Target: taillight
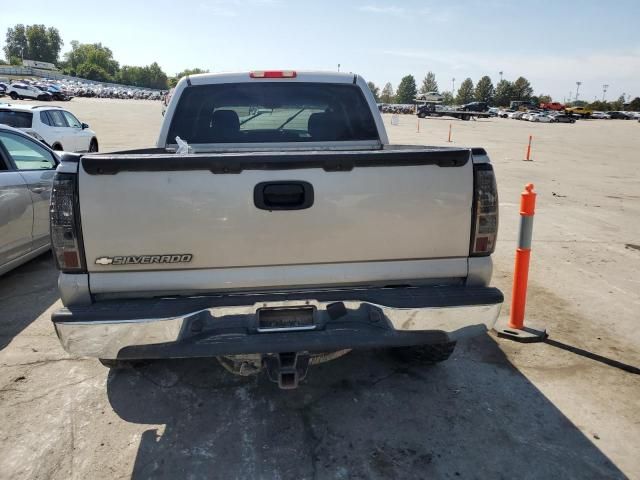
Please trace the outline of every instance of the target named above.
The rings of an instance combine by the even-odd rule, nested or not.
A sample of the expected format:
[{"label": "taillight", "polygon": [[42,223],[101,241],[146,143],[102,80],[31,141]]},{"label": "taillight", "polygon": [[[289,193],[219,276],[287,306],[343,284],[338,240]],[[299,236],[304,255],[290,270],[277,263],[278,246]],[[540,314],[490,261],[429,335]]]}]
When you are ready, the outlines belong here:
[{"label": "taillight", "polygon": [[79,224],[79,208],[77,192],[77,174],[56,173],[53,184],[50,207],[50,224],[52,245],[58,269],[67,273],[80,273],[86,271],[86,267]]},{"label": "taillight", "polygon": [[250,72],[250,78],[256,78],[254,79],[263,78],[295,78],[297,75],[296,71],[254,71]]},{"label": "taillight", "polygon": [[491,164],[474,164],[474,189],[472,225],[470,252],[470,256],[486,256],[492,254],[495,250],[498,227],[498,196],[495,175]]}]

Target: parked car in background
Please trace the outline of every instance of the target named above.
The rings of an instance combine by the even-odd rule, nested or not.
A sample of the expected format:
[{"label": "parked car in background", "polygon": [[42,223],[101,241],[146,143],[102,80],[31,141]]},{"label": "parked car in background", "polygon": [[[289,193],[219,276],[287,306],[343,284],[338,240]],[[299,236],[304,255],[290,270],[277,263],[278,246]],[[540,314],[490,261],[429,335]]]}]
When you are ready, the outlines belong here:
[{"label": "parked car in background", "polygon": [[503,118],[509,118],[510,114],[514,112],[514,110],[510,109],[501,109],[498,113],[498,117]]},{"label": "parked car in background", "polygon": [[606,113],[598,111],[594,111],[591,115],[591,118],[596,119],[609,119],[612,117]]},{"label": "parked car in background", "polygon": [[565,109],[566,113],[574,115],[578,115],[582,117],[590,117],[593,112],[592,111],[592,110],[586,107],[581,106],[577,106],[575,107],[569,107]]},{"label": "parked car in background", "polygon": [[530,119],[528,119],[532,122],[547,123],[551,123],[551,117],[548,115],[544,113],[536,113],[530,115]]},{"label": "parked car in background", "polygon": [[415,100],[419,102],[424,102],[422,101],[431,102],[441,102],[445,99],[443,95],[438,93],[439,92],[428,92],[426,93],[421,93],[417,94]]},{"label": "parked car in background", "polygon": [[90,129],[88,124],[80,122],[71,112],[55,106],[23,105],[0,105],[0,124],[4,124],[21,130],[49,146],[54,150],[74,152],[97,152],[99,144],[95,132]]},{"label": "parked car in background", "polygon": [[21,83],[14,83],[10,85],[7,91],[7,95],[8,95],[14,100],[21,99],[21,100],[26,98],[31,99],[49,101],[52,99],[52,95],[48,92],[40,90],[34,86]]},{"label": "parked car in background", "polygon": [[562,111],[565,109],[565,105],[558,102],[550,102],[546,103],[540,103],[540,108],[544,110]]},{"label": "parked car in background", "polygon": [[33,86],[43,91],[47,92],[51,94],[52,100],[63,101],[67,101],[71,98],[65,94],[61,89],[55,86],[51,85],[41,85],[37,84]]},{"label": "parked car in background", "polygon": [[488,111],[491,117],[495,117],[499,115],[500,109],[496,107],[490,107]]},{"label": "parked car in background", "polygon": [[629,120],[633,118],[625,112],[617,111],[610,111],[605,113],[607,113],[611,119],[613,119]]},{"label": "parked car in background", "polygon": [[8,85],[4,83],[0,82],[0,97],[5,95],[8,88]]},{"label": "parked car in background", "polygon": [[460,107],[459,110],[466,111],[481,112],[485,112],[489,110],[488,104],[485,102],[470,102]]},{"label": "parked car in background", "polygon": [[55,153],[45,145],[20,131],[4,125],[0,125],[0,275],[50,249],[49,226],[49,205],[54,174],[59,161]]},{"label": "parked car in background", "polygon": [[560,113],[559,114],[551,115],[551,122],[554,123],[575,123],[576,121],[576,117],[572,115],[568,114]]}]

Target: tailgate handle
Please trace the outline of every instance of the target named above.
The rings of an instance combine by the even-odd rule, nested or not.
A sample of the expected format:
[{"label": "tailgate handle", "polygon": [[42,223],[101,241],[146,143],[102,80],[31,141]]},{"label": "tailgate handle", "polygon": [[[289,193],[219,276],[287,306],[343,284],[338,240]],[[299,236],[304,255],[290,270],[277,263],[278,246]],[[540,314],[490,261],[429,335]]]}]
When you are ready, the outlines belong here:
[{"label": "tailgate handle", "polygon": [[274,181],[270,182],[262,182],[256,185],[254,189],[254,203],[257,208],[270,211],[277,210],[297,210],[309,208],[313,205],[314,199],[314,192],[313,187],[310,183],[302,181]]}]

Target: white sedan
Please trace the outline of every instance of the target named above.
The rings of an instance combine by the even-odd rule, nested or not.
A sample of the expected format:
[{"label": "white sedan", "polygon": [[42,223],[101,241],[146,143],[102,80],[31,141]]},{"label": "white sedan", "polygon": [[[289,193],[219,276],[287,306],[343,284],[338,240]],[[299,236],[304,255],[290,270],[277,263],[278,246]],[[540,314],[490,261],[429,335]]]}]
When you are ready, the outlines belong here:
[{"label": "white sedan", "polygon": [[550,123],[552,122],[552,118],[549,116],[545,114],[541,113],[536,113],[538,114],[531,114],[529,119],[531,122]]}]

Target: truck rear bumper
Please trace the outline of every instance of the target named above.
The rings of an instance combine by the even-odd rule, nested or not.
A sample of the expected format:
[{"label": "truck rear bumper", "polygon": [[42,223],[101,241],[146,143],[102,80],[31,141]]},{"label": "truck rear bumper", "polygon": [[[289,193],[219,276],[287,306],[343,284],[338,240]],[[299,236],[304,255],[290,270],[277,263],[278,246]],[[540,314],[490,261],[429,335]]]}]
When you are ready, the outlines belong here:
[{"label": "truck rear bumper", "polygon": [[[206,357],[222,355],[308,351],[317,352],[354,348],[373,348],[440,343],[484,332],[494,326],[503,301],[503,294],[497,288],[456,286],[430,287],[360,288],[273,293],[130,300],[108,300],[87,306],[64,308],[51,315],[57,334],[65,350],[72,354],[110,359],[132,359]],[[259,320],[262,310],[300,309],[312,311],[313,324],[301,326],[289,324],[264,332]]]}]

